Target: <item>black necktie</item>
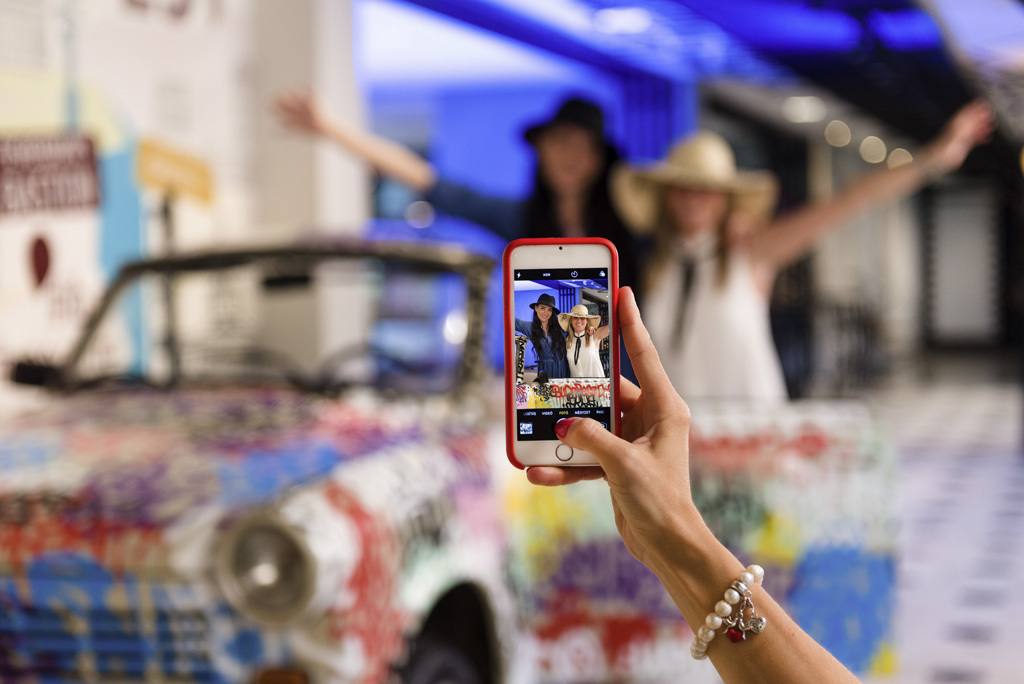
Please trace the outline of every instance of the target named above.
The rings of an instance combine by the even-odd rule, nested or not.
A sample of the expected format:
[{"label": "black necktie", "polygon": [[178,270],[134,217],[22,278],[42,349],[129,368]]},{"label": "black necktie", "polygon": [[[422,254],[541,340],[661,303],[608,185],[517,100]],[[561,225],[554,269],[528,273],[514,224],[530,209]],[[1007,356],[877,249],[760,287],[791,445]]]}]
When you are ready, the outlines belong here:
[{"label": "black necktie", "polygon": [[581,336],[575,336],[576,343],[575,341],[574,356],[574,364],[578,365],[580,350],[581,352]]},{"label": "black necktie", "polygon": [[696,273],[696,261],[691,258],[685,258],[682,263],[683,267],[683,272],[681,298],[679,305],[676,312],[676,317],[674,323],[672,341],[672,347],[675,352],[681,349],[686,316],[693,289],[694,280]]}]

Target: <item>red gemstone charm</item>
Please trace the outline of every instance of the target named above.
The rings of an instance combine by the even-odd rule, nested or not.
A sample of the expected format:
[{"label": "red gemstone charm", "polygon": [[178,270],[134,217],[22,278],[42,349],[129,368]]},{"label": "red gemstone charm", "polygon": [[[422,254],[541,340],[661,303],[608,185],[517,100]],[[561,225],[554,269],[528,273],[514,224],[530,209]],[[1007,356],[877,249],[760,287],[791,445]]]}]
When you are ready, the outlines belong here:
[{"label": "red gemstone charm", "polygon": [[742,630],[735,627],[731,627],[726,631],[726,635],[732,643],[737,643],[746,639],[745,634]]}]

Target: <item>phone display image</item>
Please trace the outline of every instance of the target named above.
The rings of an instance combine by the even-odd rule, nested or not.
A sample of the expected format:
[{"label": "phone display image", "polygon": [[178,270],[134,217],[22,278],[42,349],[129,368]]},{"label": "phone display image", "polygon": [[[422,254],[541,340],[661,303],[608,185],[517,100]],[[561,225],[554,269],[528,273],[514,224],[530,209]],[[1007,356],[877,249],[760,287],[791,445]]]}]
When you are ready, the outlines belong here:
[{"label": "phone display image", "polygon": [[564,417],[588,417],[597,420],[609,428],[612,402],[611,363],[609,329],[609,278],[607,268],[566,268],[562,269],[517,269],[513,275],[513,288],[515,363],[515,404],[518,440],[554,440],[554,423]]}]

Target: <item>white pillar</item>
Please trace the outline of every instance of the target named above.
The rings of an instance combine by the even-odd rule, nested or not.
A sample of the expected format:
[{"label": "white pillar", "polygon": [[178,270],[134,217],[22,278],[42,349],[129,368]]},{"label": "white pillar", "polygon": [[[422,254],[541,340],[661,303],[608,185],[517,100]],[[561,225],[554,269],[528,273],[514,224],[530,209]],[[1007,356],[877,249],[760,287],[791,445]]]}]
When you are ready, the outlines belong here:
[{"label": "white pillar", "polygon": [[355,77],[351,0],[263,0],[253,4],[252,47],[252,91],[251,169],[254,193],[254,223],[261,234],[283,240],[297,235],[310,226],[345,232],[360,231],[368,215],[368,184],[365,169],[323,141],[315,142],[282,128],[269,109],[275,95],[289,89],[308,88],[315,91],[332,114],[363,125],[363,108]]},{"label": "white pillar", "polygon": [[[365,167],[326,141],[316,141],[285,129],[271,112],[272,100],[283,91],[307,88],[315,92],[330,115],[364,125],[362,95],[357,86],[354,66],[352,0],[261,0],[254,4],[251,37],[252,67],[252,94],[251,167],[253,198],[253,238],[285,242],[302,236],[309,228],[334,233],[357,233],[362,230],[368,217],[369,184]],[[322,273],[314,292],[285,292],[265,295],[264,340],[271,347],[288,350],[290,357],[312,363],[331,351],[351,345],[364,335],[369,324],[371,297],[343,277]]]}]

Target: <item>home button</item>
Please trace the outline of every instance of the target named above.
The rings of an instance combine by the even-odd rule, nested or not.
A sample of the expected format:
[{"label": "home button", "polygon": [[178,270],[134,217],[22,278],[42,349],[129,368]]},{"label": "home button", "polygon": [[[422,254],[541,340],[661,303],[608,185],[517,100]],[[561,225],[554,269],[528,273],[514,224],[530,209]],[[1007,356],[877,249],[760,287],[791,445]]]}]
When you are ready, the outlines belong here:
[{"label": "home button", "polygon": [[556,457],[559,461],[566,462],[570,461],[572,459],[574,451],[572,447],[564,444],[561,444],[556,447],[555,453]]}]

